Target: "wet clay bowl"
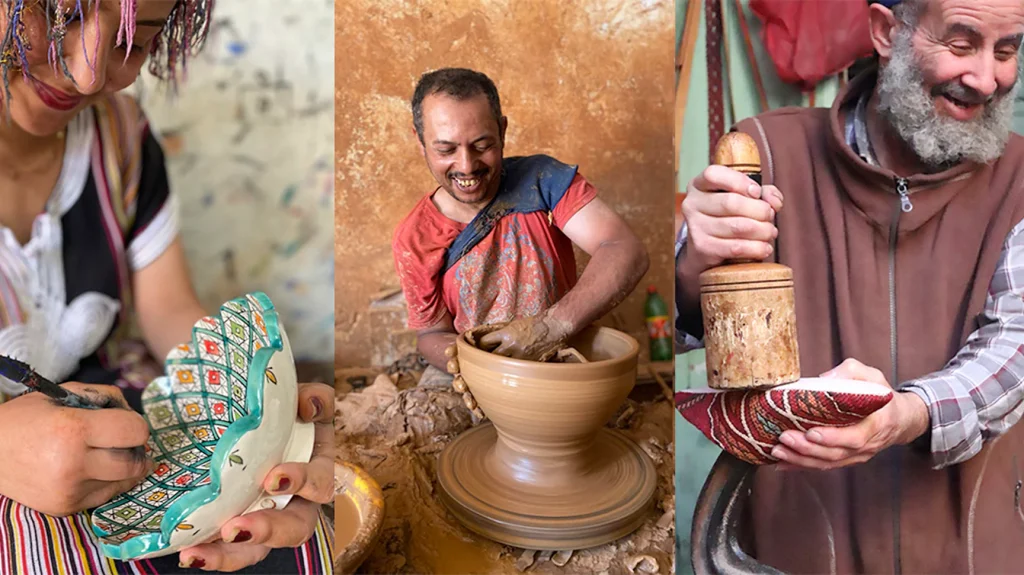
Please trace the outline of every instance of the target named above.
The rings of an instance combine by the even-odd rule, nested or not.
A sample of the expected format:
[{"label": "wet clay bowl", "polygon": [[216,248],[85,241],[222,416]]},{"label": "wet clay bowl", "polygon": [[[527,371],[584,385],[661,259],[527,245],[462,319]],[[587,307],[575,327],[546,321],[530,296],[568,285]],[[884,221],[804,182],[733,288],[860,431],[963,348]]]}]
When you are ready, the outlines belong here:
[{"label": "wet clay bowl", "polygon": [[334,507],[335,547],[334,570],[337,575],[349,575],[355,572],[372,551],[382,529],[385,509],[383,493],[378,483],[362,469],[347,462],[335,462],[335,498]]},{"label": "wet clay bowl", "polygon": [[263,491],[262,484],[270,470],[281,462],[309,462],[314,442],[313,424],[297,420],[298,389],[295,366],[288,339],[270,298],[258,292],[224,303],[218,314],[200,319],[193,328],[191,341],[172,350],[165,361],[166,375],[151,382],[142,394],[143,416],[151,430],[146,450],[155,463],[154,471],[135,487],[96,509],[91,515],[92,530],[101,542],[104,555],[122,560],[164,556],[218,537],[221,526],[232,518],[255,510],[285,507],[291,495],[272,496]]},{"label": "wet clay bowl", "polygon": [[457,339],[459,370],[466,384],[490,422],[461,434],[440,456],[438,473],[443,499],[451,512],[467,527],[487,537],[517,547],[544,550],[580,549],[606,543],[632,532],[643,522],[655,489],[656,475],[653,463],[634,442],[604,426],[635,385],[639,344],[627,334],[608,328],[589,328],[569,342],[589,363],[542,363],[510,359],[477,349],[462,336]]}]

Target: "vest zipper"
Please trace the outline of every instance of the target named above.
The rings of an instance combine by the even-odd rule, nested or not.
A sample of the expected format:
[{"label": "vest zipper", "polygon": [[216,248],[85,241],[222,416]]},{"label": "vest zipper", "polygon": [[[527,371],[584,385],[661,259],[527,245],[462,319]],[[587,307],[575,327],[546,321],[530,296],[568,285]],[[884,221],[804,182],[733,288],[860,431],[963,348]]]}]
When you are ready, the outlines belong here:
[{"label": "vest zipper", "polygon": [[[898,372],[896,304],[896,284],[895,277],[897,234],[901,213],[909,213],[914,209],[910,197],[909,183],[907,179],[895,176],[895,190],[899,200],[899,208],[894,211],[890,228],[889,245],[889,303],[891,336],[890,341],[891,369],[890,384],[895,389],[899,383],[897,377]],[[893,567],[895,575],[900,575],[902,571],[901,548],[901,527],[902,455],[899,450],[891,450],[888,454],[892,485],[893,484],[891,504],[893,511]],[[970,173],[965,173],[945,183],[958,182],[970,177]],[[940,184],[919,187],[916,191],[941,185]]]},{"label": "vest zipper", "polygon": [[893,218],[890,228],[889,247],[889,300],[890,322],[890,346],[891,372],[890,384],[893,386],[897,385],[897,350],[895,290],[895,254],[900,213],[909,213],[914,209],[909,197],[908,182],[905,178],[896,177],[895,184],[900,203],[899,210],[894,211]]},{"label": "vest zipper", "polygon": [[908,213],[914,209],[909,197],[908,184],[906,179],[897,177],[896,180],[896,186],[897,192],[900,198],[902,212]]},{"label": "vest zipper", "polygon": [[[895,180],[896,192],[899,198],[899,209],[894,210],[889,237],[889,293],[891,370],[890,383],[894,388],[898,385],[897,372],[897,328],[896,305],[896,280],[895,276],[897,235],[901,213],[908,213],[914,209],[909,197],[908,180],[897,176]],[[900,457],[895,457],[891,466],[894,489],[892,503],[893,512],[894,562],[894,573],[901,574],[901,569],[900,502],[901,498]]]}]

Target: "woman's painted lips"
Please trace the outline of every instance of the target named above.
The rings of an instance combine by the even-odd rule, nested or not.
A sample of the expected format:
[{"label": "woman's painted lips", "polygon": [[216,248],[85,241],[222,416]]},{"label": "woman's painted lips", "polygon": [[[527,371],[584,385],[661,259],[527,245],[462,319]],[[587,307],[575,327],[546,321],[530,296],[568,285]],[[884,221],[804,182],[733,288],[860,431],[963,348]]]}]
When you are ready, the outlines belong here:
[{"label": "woman's painted lips", "polygon": [[74,109],[84,99],[80,96],[73,96],[50,86],[30,76],[29,79],[31,84],[44,104],[53,109],[64,111],[68,111]]}]

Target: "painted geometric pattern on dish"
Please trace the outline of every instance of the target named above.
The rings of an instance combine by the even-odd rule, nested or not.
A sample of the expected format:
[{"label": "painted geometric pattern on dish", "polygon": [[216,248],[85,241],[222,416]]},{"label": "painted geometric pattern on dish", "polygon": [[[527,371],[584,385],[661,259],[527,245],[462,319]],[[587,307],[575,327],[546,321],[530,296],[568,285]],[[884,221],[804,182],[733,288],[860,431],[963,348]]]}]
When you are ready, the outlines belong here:
[{"label": "painted geometric pattern on dish", "polygon": [[686,390],[675,393],[675,403],[680,414],[720,448],[741,460],[757,465],[772,463],[778,461],[770,455],[782,432],[789,430],[805,431],[818,426],[840,427],[854,424],[887,404],[892,398],[891,391],[877,390],[873,384],[854,385],[847,388],[823,389],[801,388],[798,383],[767,390],[731,391],[705,390]]},{"label": "painted geometric pattern on dish", "polygon": [[[223,304],[219,316],[203,318],[194,326],[192,342],[176,347],[167,357],[166,366],[167,376],[151,383],[143,393],[143,409],[151,434],[145,449],[157,464],[152,474],[136,487],[97,509],[93,515],[93,524],[106,533],[104,540],[118,544],[145,533],[159,533],[161,520],[169,506],[182,495],[196,488],[211,483],[210,463],[216,444],[231,423],[247,415],[246,401],[249,364],[257,350],[271,345],[261,304],[250,296]],[[229,464],[242,463],[245,455],[235,452],[229,456]],[[265,381],[276,382],[276,377],[269,368],[264,375]]]}]

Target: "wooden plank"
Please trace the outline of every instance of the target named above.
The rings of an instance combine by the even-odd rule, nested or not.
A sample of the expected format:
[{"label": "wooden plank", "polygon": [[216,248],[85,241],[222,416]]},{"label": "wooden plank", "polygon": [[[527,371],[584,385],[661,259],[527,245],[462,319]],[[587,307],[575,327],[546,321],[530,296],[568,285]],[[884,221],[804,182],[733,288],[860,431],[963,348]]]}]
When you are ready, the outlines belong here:
[{"label": "wooden plank", "polygon": [[734,0],[734,4],[738,14],[738,18],[744,42],[745,49],[751,66],[760,104],[760,112],[767,112],[769,108],[766,89],[761,75],[748,24],[746,18],[741,0]]},{"label": "wooden plank", "polygon": [[678,174],[681,145],[692,65],[701,18],[702,1],[698,0],[688,0],[687,8],[685,16],[683,33],[676,61],[679,72],[675,101],[675,157],[674,161],[676,174]]}]

